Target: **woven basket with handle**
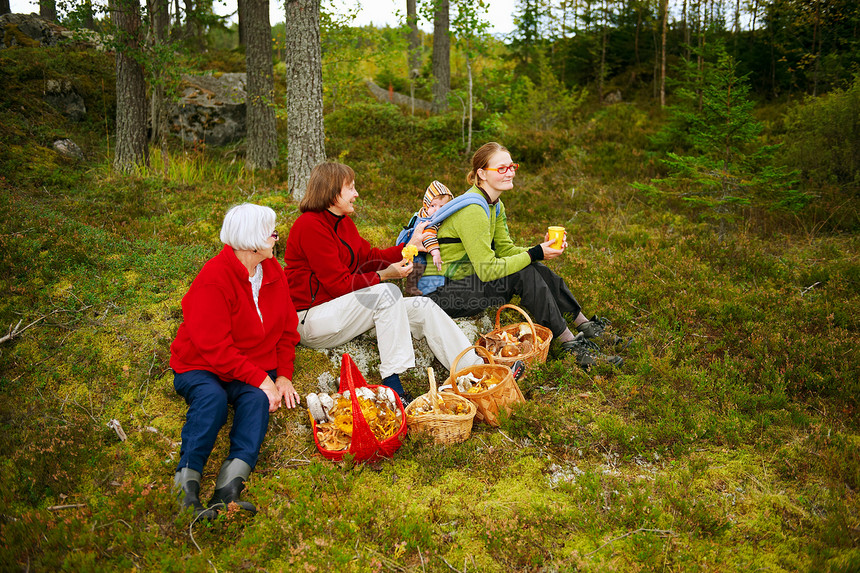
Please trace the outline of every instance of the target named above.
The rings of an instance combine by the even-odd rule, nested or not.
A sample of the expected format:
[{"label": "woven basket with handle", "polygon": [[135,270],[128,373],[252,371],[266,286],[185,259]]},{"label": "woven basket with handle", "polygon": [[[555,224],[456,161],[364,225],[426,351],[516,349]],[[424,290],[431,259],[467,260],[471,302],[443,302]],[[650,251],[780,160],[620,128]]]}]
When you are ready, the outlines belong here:
[{"label": "woven basket with handle", "polygon": [[[540,339],[540,343],[534,345],[533,350],[527,353],[510,357],[494,356],[496,362],[503,365],[511,366],[518,360],[522,360],[526,366],[546,361],[550,344],[552,340],[552,333],[549,328],[539,325],[535,325],[527,313],[516,305],[506,304],[499,307],[497,311],[494,330],[480,337],[477,344],[482,347],[486,346],[485,336],[494,335],[499,335],[505,332],[517,337],[522,326],[527,327],[531,332],[535,341]],[[500,325],[500,314],[505,308],[516,310],[525,318],[527,322],[520,322],[502,327]]]},{"label": "woven basket with handle", "polygon": [[[467,399],[474,403],[477,409],[476,418],[492,426],[499,426],[499,411],[510,412],[510,408],[513,404],[526,401],[513,376],[511,369],[507,366],[496,363],[493,356],[484,348],[479,346],[471,346],[462,351],[454,360],[451,369],[451,374],[448,380],[454,393]],[[498,384],[490,389],[475,393],[461,392],[457,385],[457,378],[467,374],[471,374],[479,379],[488,374],[499,380]],[[477,365],[458,370],[457,366],[460,359],[469,351],[473,349],[487,358],[489,364]]]},{"label": "woven basket with handle", "polygon": [[[456,394],[447,392],[438,392],[435,377],[432,368],[428,368],[428,376],[430,384],[430,391],[412,401],[405,410],[409,431],[415,434],[425,433],[431,435],[437,444],[453,444],[462,442],[470,437],[474,418],[477,412],[476,406],[469,400]],[[438,408],[429,412],[417,413],[418,408],[424,404],[438,404],[443,403],[447,409],[452,411],[459,405],[465,406],[466,412],[461,414],[450,414],[442,413]]]}]

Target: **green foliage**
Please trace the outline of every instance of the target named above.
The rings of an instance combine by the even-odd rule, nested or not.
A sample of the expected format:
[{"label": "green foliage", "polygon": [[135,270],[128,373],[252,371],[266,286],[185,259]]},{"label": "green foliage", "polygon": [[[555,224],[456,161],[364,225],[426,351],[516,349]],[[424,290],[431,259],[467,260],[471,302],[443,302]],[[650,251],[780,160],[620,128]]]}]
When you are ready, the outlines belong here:
[{"label": "green foliage", "polygon": [[804,177],[809,179],[812,185],[837,185],[855,194],[860,190],[860,158],[857,153],[860,148],[860,76],[857,76],[847,89],[834,91],[816,98],[808,98],[790,109],[785,118],[785,127],[782,135],[784,142],[778,153],[779,162],[789,167],[800,169]]},{"label": "green foliage", "polygon": [[678,199],[701,209],[702,216],[720,222],[721,230],[725,221],[737,218],[742,206],[753,205],[777,209],[800,211],[811,198],[793,187],[795,173],[773,165],[773,156],[777,146],[762,145],[757,140],[762,127],[752,116],[753,102],[748,99],[749,89],[744,77],[737,77],[736,63],[732,57],[721,52],[715,65],[707,67],[698,88],[701,92],[699,109],[691,108],[693,102],[692,89],[688,88],[687,107],[674,108],[670,113],[680,118],[668,123],[666,129],[675,131],[682,125],[688,126],[684,135],[692,150],[687,154],[669,153],[664,162],[669,172],[668,178],[652,180],[652,185],[635,185],[646,192]]}]

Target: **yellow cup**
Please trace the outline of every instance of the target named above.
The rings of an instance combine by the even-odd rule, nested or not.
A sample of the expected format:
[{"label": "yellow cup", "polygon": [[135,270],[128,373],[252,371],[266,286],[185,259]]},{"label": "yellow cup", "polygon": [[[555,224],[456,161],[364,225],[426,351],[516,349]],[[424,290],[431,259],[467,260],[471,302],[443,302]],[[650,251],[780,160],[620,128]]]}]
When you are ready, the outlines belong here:
[{"label": "yellow cup", "polygon": [[552,247],[556,249],[561,249],[563,245],[565,233],[564,227],[558,226],[549,226],[548,229],[548,234],[550,239],[554,241]]}]

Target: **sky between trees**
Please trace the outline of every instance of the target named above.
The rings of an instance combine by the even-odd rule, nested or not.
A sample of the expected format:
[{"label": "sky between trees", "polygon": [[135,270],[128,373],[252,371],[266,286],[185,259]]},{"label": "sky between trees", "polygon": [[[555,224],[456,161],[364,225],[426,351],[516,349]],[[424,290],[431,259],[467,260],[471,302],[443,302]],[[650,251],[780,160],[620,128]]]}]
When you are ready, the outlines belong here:
[{"label": "sky between trees", "polygon": [[[377,26],[397,26],[401,16],[406,12],[406,0],[332,0],[331,4],[345,12],[356,5],[361,4],[361,10],[355,20],[353,25],[362,26],[372,23]],[[487,18],[491,25],[489,32],[493,34],[508,34],[515,28],[513,20],[517,0],[489,0],[490,8]],[[39,12],[38,0],[9,0],[12,13],[24,13]],[[270,0],[270,20],[273,25],[284,21],[284,5],[282,1]],[[236,12],[236,0],[214,0],[215,14],[224,15]],[[432,33],[432,22],[421,21],[418,26],[426,32]]]}]

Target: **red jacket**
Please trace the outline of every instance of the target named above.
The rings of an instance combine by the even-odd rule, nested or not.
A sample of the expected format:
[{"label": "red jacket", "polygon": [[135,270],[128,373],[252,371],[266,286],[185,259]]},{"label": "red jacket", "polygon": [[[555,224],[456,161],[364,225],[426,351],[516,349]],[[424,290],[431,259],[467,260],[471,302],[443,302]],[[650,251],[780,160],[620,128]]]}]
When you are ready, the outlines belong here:
[{"label": "red jacket", "polygon": [[204,370],[212,372],[225,381],[239,380],[259,388],[268,375],[266,371],[276,369],[279,376],[293,377],[295,347],[299,340],[297,315],[289,294],[288,284],[282,268],[274,258],[262,261],[263,280],[257,301],[263,318],[262,323],[255,306],[247,269],[238,259],[230,246],[225,245],[220,253],[205,264],[182,299],[183,321],[171,346],[170,368],[180,373],[192,370]]},{"label": "red jacket", "polygon": [[402,260],[401,247],[397,245],[386,249],[372,248],[368,242],[361,237],[353,221],[347,216],[337,216],[326,210],[321,212],[305,212],[295,221],[288,235],[285,250],[285,271],[290,287],[290,294],[296,309],[304,310],[360,289],[378,284],[381,280],[375,271],[383,269],[391,264]]}]

